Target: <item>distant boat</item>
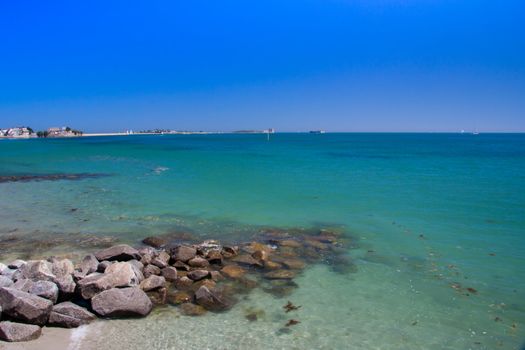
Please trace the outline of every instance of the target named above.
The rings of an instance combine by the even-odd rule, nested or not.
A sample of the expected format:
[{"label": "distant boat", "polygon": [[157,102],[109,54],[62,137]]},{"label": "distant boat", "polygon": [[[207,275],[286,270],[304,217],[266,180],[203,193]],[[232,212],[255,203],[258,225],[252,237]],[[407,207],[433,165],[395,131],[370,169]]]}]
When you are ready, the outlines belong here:
[{"label": "distant boat", "polygon": [[313,131],[309,131],[309,133],[314,134],[323,134],[326,132],[323,130],[311,130]]}]

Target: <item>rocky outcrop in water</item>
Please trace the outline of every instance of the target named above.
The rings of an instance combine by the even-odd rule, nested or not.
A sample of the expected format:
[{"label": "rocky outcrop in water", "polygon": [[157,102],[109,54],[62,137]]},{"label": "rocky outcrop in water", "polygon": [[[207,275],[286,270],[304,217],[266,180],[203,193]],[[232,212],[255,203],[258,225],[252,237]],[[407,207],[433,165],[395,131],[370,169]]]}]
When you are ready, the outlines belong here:
[{"label": "rocky outcrop in water", "polygon": [[44,181],[48,181],[71,180],[79,180],[93,178],[97,178],[109,176],[108,174],[80,173],[78,174],[55,174],[33,175],[20,175],[0,176],[0,183],[11,182],[21,182]]},{"label": "rocky outcrop in water", "polygon": [[[185,316],[199,316],[208,312],[223,312],[233,307],[241,295],[258,288],[277,297],[287,296],[299,286],[293,281],[309,264],[321,262],[350,262],[341,257],[339,247],[344,244],[344,238],[330,232],[310,234],[277,230],[269,230],[261,233],[256,241],[241,243],[237,246],[223,245],[218,241],[210,240],[194,244],[172,244],[151,239],[144,241],[152,246],[137,248],[124,244],[116,245],[85,256],[76,266],[69,259],[15,260],[7,264],[0,264],[0,304],[3,320],[0,324],[0,339],[8,341],[23,341],[37,338],[40,334],[40,327],[45,325],[57,327],[72,328],[89,323],[97,318],[146,317],[156,305],[172,304]],[[258,318],[250,316],[252,322]]]}]

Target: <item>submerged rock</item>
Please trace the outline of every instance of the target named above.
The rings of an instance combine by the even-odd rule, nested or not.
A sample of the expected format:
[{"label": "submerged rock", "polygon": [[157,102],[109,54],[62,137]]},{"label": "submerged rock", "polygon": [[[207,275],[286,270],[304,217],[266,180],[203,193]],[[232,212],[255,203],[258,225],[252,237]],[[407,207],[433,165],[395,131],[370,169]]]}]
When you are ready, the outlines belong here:
[{"label": "submerged rock", "polygon": [[16,289],[3,287],[4,288],[0,288],[0,305],[2,313],[16,320],[38,325],[44,325],[47,321],[53,305],[51,301]]},{"label": "submerged rock", "polygon": [[125,244],[120,244],[97,252],[95,255],[96,259],[100,261],[106,260],[111,261],[115,260],[120,261],[126,261],[134,259],[138,260],[142,259],[138,251],[130,246]]},{"label": "submerged rock", "polygon": [[198,270],[189,271],[187,277],[191,279],[192,280],[196,281],[209,277],[209,271],[200,269]]},{"label": "submerged rock", "polygon": [[204,307],[191,303],[184,303],[180,306],[180,310],[183,315],[190,316],[199,316],[204,315],[207,311]]},{"label": "submerged rock", "polygon": [[96,319],[96,316],[83,307],[77,305],[70,302],[64,302],[53,306],[49,319],[48,324],[52,326],[62,327],[67,328],[74,328],[91,322]]},{"label": "submerged rock", "polygon": [[149,314],[153,306],[151,301],[144,291],[137,287],[130,287],[128,288],[113,288],[102,292],[96,295],[92,299],[92,308],[99,316],[112,318],[119,317],[143,317]]},{"label": "submerged rock", "polygon": [[229,309],[232,305],[227,298],[225,298],[221,295],[215,291],[210,290],[207,286],[202,286],[195,292],[195,299],[196,303],[202,306],[208,310],[215,311],[221,311]]},{"label": "submerged rock", "polygon": [[242,277],[247,271],[243,268],[239,266],[235,265],[227,265],[221,269],[222,274],[230,278],[235,279]]},{"label": "submerged rock", "polygon": [[178,305],[184,303],[192,301],[193,295],[186,291],[176,291],[176,292],[168,294],[167,299],[170,304]]},{"label": "submerged rock", "polygon": [[264,274],[264,277],[268,279],[292,279],[296,277],[296,273],[294,271],[288,270],[276,270]]},{"label": "submerged rock", "polygon": [[25,324],[12,322],[8,321],[0,322],[0,339],[9,342],[15,342],[28,341],[36,339],[41,335],[41,328],[36,325]]},{"label": "submerged rock", "polygon": [[167,289],[164,287],[160,287],[162,288],[157,288],[146,292],[147,295],[150,299],[154,305],[161,305],[166,304],[167,296]]},{"label": "submerged rock", "polygon": [[167,240],[165,238],[158,236],[151,236],[142,240],[142,244],[143,243],[152,247],[156,248],[160,248],[167,244]]},{"label": "submerged rock", "polygon": [[262,263],[257,260],[250,255],[246,254],[241,254],[231,259],[231,261],[241,264],[252,266],[263,267]]}]

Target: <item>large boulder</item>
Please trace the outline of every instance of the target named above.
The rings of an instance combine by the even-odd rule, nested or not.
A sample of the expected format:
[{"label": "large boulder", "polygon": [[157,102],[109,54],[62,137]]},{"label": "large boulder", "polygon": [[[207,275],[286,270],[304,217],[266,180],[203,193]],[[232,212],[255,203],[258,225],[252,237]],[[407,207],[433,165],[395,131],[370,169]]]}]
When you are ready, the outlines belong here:
[{"label": "large boulder", "polygon": [[209,271],[201,269],[197,270],[195,270],[188,272],[187,277],[194,281],[196,281],[209,277]]},{"label": "large boulder", "polygon": [[17,289],[49,300],[54,303],[56,303],[58,298],[59,293],[59,289],[57,285],[50,281],[34,281],[27,279],[23,279],[16,282],[13,287]]},{"label": "large boulder", "polygon": [[88,255],[87,255],[83,258],[81,264],[80,262],[79,270],[83,277],[97,271],[99,262],[95,256],[94,254],[90,254]]},{"label": "large boulder", "polygon": [[50,261],[52,265],[52,271],[55,276],[60,277],[73,274],[74,270],[74,266],[71,260],[67,259],[57,259],[55,258]]},{"label": "large boulder", "polygon": [[52,281],[56,279],[56,277],[53,273],[53,264],[47,261],[43,260],[33,260],[21,265],[14,274],[13,277],[15,280],[22,279],[28,279],[36,281],[39,280]]},{"label": "large boulder", "polygon": [[201,257],[197,256],[188,261],[188,265],[192,267],[203,268],[205,268],[209,266],[210,264],[207,260]]},{"label": "large boulder", "polygon": [[17,259],[8,264],[8,267],[12,269],[18,269],[27,263],[26,262],[26,261],[18,259]]},{"label": "large boulder", "polygon": [[3,313],[16,320],[33,324],[42,325],[46,323],[54,303],[48,300],[35,295],[12,288],[2,287],[4,288],[0,288],[0,306]]},{"label": "large boulder", "polygon": [[97,314],[103,317],[115,318],[116,317],[143,317],[149,314],[153,306],[152,303],[144,291],[137,287],[131,287],[127,288],[113,288],[102,292],[96,295],[92,299],[92,308]]},{"label": "large boulder", "polygon": [[64,302],[59,304],[54,305],[49,317],[48,325],[67,328],[74,328],[91,322],[96,319],[95,315],[84,308],[70,302]]},{"label": "large boulder", "polygon": [[0,339],[9,342],[15,342],[28,341],[36,339],[41,335],[41,328],[36,325],[25,324],[12,322],[8,321],[0,322]]},{"label": "large boulder", "polygon": [[171,266],[169,266],[161,270],[161,273],[164,278],[168,281],[174,281],[177,279],[178,273],[176,268]]},{"label": "large boulder", "polygon": [[170,259],[170,255],[166,252],[165,251],[161,251],[152,258],[151,263],[152,264],[160,268],[162,268],[167,267]]},{"label": "large boulder", "polygon": [[9,278],[5,276],[0,275],[0,287],[10,287],[12,286],[14,282]]},{"label": "large boulder", "polygon": [[150,264],[145,267],[143,271],[144,273],[144,277],[148,278],[149,276],[154,275],[158,275],[161,273],[161,269],[158,267],[154,265]]},{"label": "large boulder", "polygon": [[142,273],[138,274],[136,267],[126,262],[117,262],[107,267],[103,274],[97,273],[92,274],[79,281],[78,284],[81,296],[85,299],[91,299],[94,295],[106,290],[117,287],[126,287],[139,285],[143,278]]},{"label": "large boulder", "polygon": [[197,251],[194,247],[182,245],[176,247],[171,250],[171,258],[176,261],[188,262],[188,261],[196,256]]},{"label": "large boulder", "polygon": [[100,261],[107,260],[111,261],[113,260],[122,261],[126,261],[134,259],[138,260],[142,259],[138,251],[130,246],[125,244],[120,244],[122,245],[117,245],[100,251],[95,253],[96,259]]},{"label": "large boulder", "polygon": [[166,283],[166,281],[164,277],[155,275],[151,275],[151,276],[144,280],[140,283],[140,288],[146,292],[157,289],[165,287]]}]

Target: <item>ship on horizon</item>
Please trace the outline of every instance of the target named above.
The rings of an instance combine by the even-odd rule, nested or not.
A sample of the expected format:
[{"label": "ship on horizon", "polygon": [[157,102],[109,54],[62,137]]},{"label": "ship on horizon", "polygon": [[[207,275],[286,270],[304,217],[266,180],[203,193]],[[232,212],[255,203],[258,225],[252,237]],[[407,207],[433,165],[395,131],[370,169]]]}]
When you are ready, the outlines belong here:
[{"label": "ship on horizon", "polygon": [[312,130],[308,132],[311,134],[323,134],[326,132],[323,130]]}]

